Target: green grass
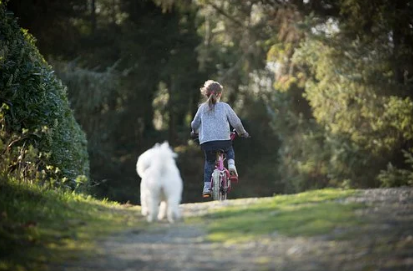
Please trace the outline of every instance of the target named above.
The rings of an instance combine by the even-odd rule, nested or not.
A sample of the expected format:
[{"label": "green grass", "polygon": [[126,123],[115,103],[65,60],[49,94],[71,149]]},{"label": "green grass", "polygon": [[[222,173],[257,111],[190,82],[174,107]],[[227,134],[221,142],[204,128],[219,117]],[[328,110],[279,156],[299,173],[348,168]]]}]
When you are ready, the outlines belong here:
[{"label": "green grass", "polygon": [[101,201],[88,196],[62,191],[47,190],[36,185],[32,185],[11,180],[0,176],[0,270],[47,270],[47,266],[52,263],[75,259],[82,255],[95,254],[99,252],[95,241],[111,233],[132,227],[137,228],[146,225],[140,217],[138,207],[128,208],[113,202]]},{"label": "green grass", "polygon": [[357,191],[351,190],[324,189],[302,193],[294,195],[287,195],[277,196],[260,200],[256,203],[243,207],[236,206],[220,209],[205,216],[207,220],[208,239],[212,241],[221,242],[239,242],[251,240],[260,237],[264,237],[270,234],[275,234],[289,236],[310,236],[326,234],[337,228],[344,228],[356,225],[361,222],[355,215],[355,210],[361,207],[361,204],[339,202],[339,199],[354,195]]},{"label": "green grass", "polygon": [[[88,196],[68,192],[49,190],[36,186],[0,177],[0,270],[45,270],[54,263],[76,260],[81,256],[99,254],[96,239],[102,239],[109,234],[131,228],[147,230],[147,224],[139,213],[139,207],[126,207],[113,202],[101,201]],[[353,203],[344,203],[338,200],[358,193],[352,190],[325,189],[293,195],[286,195],[260,199],[256,203],[248,205],[239,204],[214,211],[204,216],[190,219],[186,219],[186,223],[200,223],[208,229],[208,240],[219,242],[241,242],[258,238],[265,240],[266,235],[275,234],[289,236],[311,236],[328,233],[337,228],[351,227],[360,223],[353,211],[361,206]]]}]

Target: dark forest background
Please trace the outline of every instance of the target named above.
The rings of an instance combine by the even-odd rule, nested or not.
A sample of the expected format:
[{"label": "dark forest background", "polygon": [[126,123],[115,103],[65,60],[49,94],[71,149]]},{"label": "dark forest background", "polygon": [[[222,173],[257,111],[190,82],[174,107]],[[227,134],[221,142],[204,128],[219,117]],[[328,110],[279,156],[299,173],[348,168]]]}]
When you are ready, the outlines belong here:
[{"label": "dark forest background", "polygon": [[[124,202],[139,203],[139,179],[135,170],[137,156],[157,142],[169,141],[179,155],[178,163],[184,182],[184,202],[201,201],[203,155],[198,146],[189,139],[190,123],[202,99],[199,89],[207,79],[218,80],[224,87],[223,100],[229,103],[241,118],[252,138],[247,140],[239,139],[234,142],[240,182],[231,193],[231,198],[266,196],[326,187],[369,187],[413,185],[413,1],[405,0],[321,0],[247,0],[73,0],[66,1],[44,0],[11,0],[6,3],[7,15],[17,19],[17,24],[33,36],[40,53],[67,88],[67,95],[76,120],[86,135],[90,169],[87,173],[90,193],[99,197]],[[4,94],[0,94],[1,104],[13,105]],[[10,79],[3,70],[2,81],[9,83]],[[7,43],[2,43],[1,54],[5,55]],[[4,40],[6,29],[2,29],[0,40]],[[25,127],[21,125],[14,130],[22,132]]]}]

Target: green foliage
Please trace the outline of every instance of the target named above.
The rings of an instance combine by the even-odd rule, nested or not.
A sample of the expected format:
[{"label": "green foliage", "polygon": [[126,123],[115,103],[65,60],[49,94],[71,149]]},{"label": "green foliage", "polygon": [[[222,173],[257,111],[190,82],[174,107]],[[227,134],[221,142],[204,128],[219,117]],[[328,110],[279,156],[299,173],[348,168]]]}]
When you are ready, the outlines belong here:
[{"label": "green foliage", "polygon": [[143,227],[143,221],[139,220],[136,214],[139,210],[135,208],[128,209],[114,202],[100,201],[88,196],[58,189],[52,190],[26,182],[21,182],[16,179],[0,176],[0,270],[48,270],[47,267],[56,263],[79,258],[90,253],[96,253],[97,246],[96,242],[97,238],[131,227]]},{"label": "green foliage", "polygon": [[18,20],[19,25],[25,29],[29,29],[29,32],[37,39],[36,46],[39,50],[47,59],[51,54],[55,55],[58,54],[66,59],[76,55],[82,45],[78,42],[81,37],[82,32],[90,31],[88,26],[79,27],[79,25],[84,24],[87,18],[90,17],[89,3],[83,0],[73,0],[62,2],[58,2],[51,0],[42,0],[33,4],[33,0],[10,1],[6,0],[8,10],[13,11],[14,15]]},{"label": "green foliage", "polygon": [[403,151],[404,159],[405,157],[405,162],[409,167],[406,169],[401,169],[394,166],[390,162],[387,166],[386,170],[381,170],[379,175],[377,177],[380,182],[382,187],[394,187],[406,185],[413,185],[413,155],[411,152]]},{"label": "green foliage", "polygon": [[258,95],[254,97],[249,92],[254,89],[259,93],[266,90],[252,81],[248,87],[243,87],[247,91],[239,94],[240,102],[232,106],[242,120],[245,128],[250,134],[252,138],[237,138],[233,143],[238,173],[239,173],[239,184],[235,184],[234,188],[231,192],[230,198],[253,197],[257,195],[267,196],[271,196],[275,193],[282,193],[284,190],[284,185],[273,180],[279,180],[280,174],[274,169],[279,162],[278,157],[279,140],[277,135],[269,127],[271,120],[266,107],[265,102],[262,97]]},{"label": "green foliage", "polygon": [[[110,195],[121,201],[134,200],[138,184],[134,167],[137,155],[153,145],[155,141],[169,140],[172,145],[187,149],[189,123],[199,104],[199,86],[208,78],[216,79],[224,85],[224,101],[232,105],[246,123],[253,138],[247,142],[236,142],[237,161],[245,185],[234,191],[234,196],[268,195],[283,192],[290,193],[313,188],[330,187],[375,187],[381,185],[378,176],[389,163],[398,169],[406,169],[407,165],[400,155],[401,150],[410,148],[413,141],[413,98],[412,94],[413,32],[409,22],[413,15],[410,0],[394,1],[378,1],[374,5],[362,0],[332,1],[256,1],[204,0],[200,1],[170,0],[138,1],[132,0],[92,1],[88,11],[75,0],[64,5],[67,11],[57,10],[54,16],[38,19],[33,14],[38,7],[26,8],[24,2],[15,2],[12,6],[18,12],[27,10],[25,23],[32,28],[34,33],[45,33],[38,23],[61,18],[63,25],[72,31],[76,46],[71,47],[77,67],[72,70],[64,68],[65,81],[70,87],[70,99],[77,111],[76,116],[88,135],[93,179],[106,182],[100,186],[101,195]],[[181,157],[186,179],[198,179],[203,169],[197,163],[199,153],[183,150]],[[67,45],[62,43],[61,49],[51,50],[54,59],[68,59]],[[36,130],[29,130],[29,134],[50,133],[40,128]],[[153,126],[155,118],[164,120],[162,125]],[[49,30],[55,36],[63,26]],[[41,42],[51,40],[39,35]],[[383,181],[387,183],[407,183],[396,181]]]},{"label": "green foliage", "polygon": [[7,166],[12,171],[19,169],[30,167],[30,171],[44,171],[49,180],[55,181],[58,186],[67,181],[70,186],[74,186],[77,176],[82,175],[88,176],[89,172],[88,155],[86,149],[86,138],[80,127],[75,120],[66,96],[66,88],[56,77],[52,69],[45,61],[36,48],[34,38],[26,31],[20,29],[12,15],[6,12],[5,5],[0,4],[0,26],[2,38],[0,44],[2,58],[0,62],[1,79],[0,84],[0,103],[2,104],[0,113],[2,152],[4,158],[1,162],[3,171]]},{"label": "green foliage", "polygon": [[302,97],[295,97],[286,92],[279,92],[281,93],[272,94],[267,103],[272,119],[270,123],[272,129],[276,132],[280,142],[280,146],[278,150],[278,161],[276,168],[280,177],[276,182],[283,187],[283,192],[290,193],[301,191],[312,188],[320,188],[328,185],[328,180],[326,176],[329,169],[328,156],[323,150],[326,146],[326,137],[324,131],[314,121],[307,119],[303,113],[306,106],[305,101]]},{"label": "green foliage", "polygon": [[[378,73],[374,68],[375,62],[355,59],[351,58],[337,59],[337,49],[322,44],[318,42],[313,42],[304,43],[294,56],[298,63],[309,66],[315,76],[314,80],[308,80],[304,97],[309,100],[315,119],[333,134],[343,134],[349,137],[353,142],[374,153],[381,153],[399,147],[401,140],[409,140],[413,139],[412,117],[413,113],[413,101],[409,98],[385,95],[381,93],[382,86],[378,86],[376,82],[370,82],[369,73]],[[382,90],[390,93],[390,89],[397,87],[396,84],[387,84],[388,90]],[[349,66],[354,68],[348,70]]]},{"label": "green foliage", "polygon": [[[115,152],[117,148],[116,143],[118,139],[116,133],[118,126],[112,124],[121,122],[121,113],[125,98],[121,94],[121,77],[120,73],[116,71],[116,64],[101,72],[87,69],[79,67],[77,63],[68,63],[56,61],[52,61],[53,66],[57,74],[68,87],[68,97],[76,118],[79,123],[87,135],[88,141],[88,150],[90,161],[91,172],[90,176],[92,180],[101,180],[107,178],[108,172],[114,171],[120,165],[111,159],[116,156]],[[112,161],[109,166],[107,161]],[[93,169],[99,169],[97,172]],[[111,142],[111,144],[106,143]]]},{"label": "green foliage", "polygon": [[[407,1],[401,1],[397,4],[383,1],[374,6],[358,0],[350,0],[330,5],[327,17],[324,8],[313,6],[310,14],[304,6],[295,6],[302,15],[309,15],[300,20],[300,28],[306,35],[297,35],[299,41],[292,42],[273,37],[271,49],[268,54],[268,61],[272,64],[276,63],[275,74],[276,82],[274,86],[279,93],[274,93],[268,104],[275,111],[273,125],[280,134],[281,144],[279,170],[286,182],[292,184],[288,190],[299,191],[314,187],[336,186],[367,187],[378,186],[377,176],[387,164],[402,164],[397,154],[405,146],[410,146],[413,139],[413,102],[411,92],[411,65],[406,63],[412,60],[413,50],[408,41],[413,37],[413,33],[404,20],[410,11],[402,12],[400,8],[406,5]],[[395,182],[387,180],[388,184],[407,183],[407,180]]]},{"label": "green foliage", "polygon": [[182,202],[197,202],[201,200],[199,195],[201,190],[203,186],[203,175],[204,159],[204,155],[199,146],[190,140],[187,146],[183,145],[177,147],[173,150],[178,154],[177,161],[177,165],[180,170],[181,177],[184,181],[184,188],[182,196]]}]

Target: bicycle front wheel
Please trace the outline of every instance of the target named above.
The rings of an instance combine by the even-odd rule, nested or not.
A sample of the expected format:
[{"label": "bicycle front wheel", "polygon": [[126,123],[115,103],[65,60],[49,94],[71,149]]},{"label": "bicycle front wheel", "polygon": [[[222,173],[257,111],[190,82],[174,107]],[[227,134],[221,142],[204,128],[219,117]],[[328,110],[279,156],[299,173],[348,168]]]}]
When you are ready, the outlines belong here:
[{"label": "bicycle front wheel", "polygon": [[222,201],[226,200],[227,198],[227,191],[221,190],[219,194],[219,200]]},{"label": "bicycle front wheel", "polygon": [[221,191],[220,193],[221,188],[220,179],[220,171],[216,169],[215,169],[212,174],[212,194],[213,200],[220,200],[221,196]]},{"label": "bicycle front wheel", "polygon": [[226,174],[222,173],[221,175],[220,173],[220,200],[223,201],[227,199],[227,197],[229,189],[229,180],[225,178],[227,178]]}]

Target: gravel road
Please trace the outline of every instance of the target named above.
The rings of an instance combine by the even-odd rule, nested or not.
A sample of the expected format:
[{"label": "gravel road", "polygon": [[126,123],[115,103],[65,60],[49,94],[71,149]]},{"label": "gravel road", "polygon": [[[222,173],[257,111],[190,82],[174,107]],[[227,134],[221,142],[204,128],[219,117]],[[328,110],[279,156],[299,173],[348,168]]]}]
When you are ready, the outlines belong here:
[{"label": "gravel road", "polygon": [[[360,210],[356,213],[368,222],[359,227],[351,229],[344,229],[320,236],[308,238],[300,237],[290,238],[274,234],[262,240],[233,245],[224,245],[205,241],[206,232],[201,226],[190,226],[184,223],[179,223],[172,225],[165,223],[154,224],[150,229],[144,231],[132,230],[113,236],[101,242],[99,256],[63,265],[57,269],[71,271],[87,271],[91,270],[110,271],[162,271],[166,270],[177,271],[191,270],[196,271],[219,270],[267,270],[298,271],[376,270],[389,271],[413,270],[413,188],[402,188],[365,190],[357,196],[346,199],[343,203],[350,202],[357,202],[365,204],[366,208]],[[185,217],[202,215],[214,208],[230,205],[246,205],[258,199],[230,200],[224,203],[215,202],[181,205]],[[353,238],[340,239],[336,237],[344,230],[349,232]]]}]

